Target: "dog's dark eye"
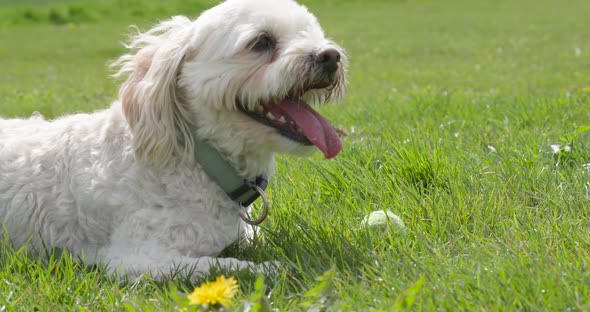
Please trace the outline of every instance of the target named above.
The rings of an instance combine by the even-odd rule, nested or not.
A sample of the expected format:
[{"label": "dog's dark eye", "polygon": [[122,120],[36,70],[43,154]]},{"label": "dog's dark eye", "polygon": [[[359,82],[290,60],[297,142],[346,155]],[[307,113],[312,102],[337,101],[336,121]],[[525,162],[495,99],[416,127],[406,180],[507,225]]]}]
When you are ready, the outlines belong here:
[{"label": "dog's dark eye", "polygon": [[249,45],[249,49],[255,52],[264,52],[272,50],[274,50],[276,46],[276,41],[274,37],[267,33],[262,33],[256,37]]}]

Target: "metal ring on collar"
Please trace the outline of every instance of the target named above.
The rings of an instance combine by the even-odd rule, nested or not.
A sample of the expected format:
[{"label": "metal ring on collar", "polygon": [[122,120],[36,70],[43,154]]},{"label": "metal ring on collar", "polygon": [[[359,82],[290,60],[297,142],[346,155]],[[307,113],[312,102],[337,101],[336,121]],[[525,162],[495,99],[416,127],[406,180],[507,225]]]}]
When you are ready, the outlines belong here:
[{"label": "metal ring on collar", "polygon": [[243,221],[251,225],[258,225],[263,222],[266,218],[268,213],[268,200],[264,192],[264,190],[257,185],[253,184],[252,189],[259,193],[263,201],[263,209],[262,214],[259,218],[254,220],[250,219],[249,215],[246,210],[247,208],[240,205],[241,207],[240,215]]}]

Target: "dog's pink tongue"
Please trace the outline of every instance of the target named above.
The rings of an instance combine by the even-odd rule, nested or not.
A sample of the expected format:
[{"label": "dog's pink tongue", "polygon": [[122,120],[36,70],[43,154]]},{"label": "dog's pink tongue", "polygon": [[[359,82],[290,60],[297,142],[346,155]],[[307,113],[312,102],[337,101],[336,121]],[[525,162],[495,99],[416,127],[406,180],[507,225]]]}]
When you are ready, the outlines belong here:
[{"label": "dog's pink tongue", "polygon": [[278,108],[294,122],[303,132],[309,141],[321,150],[328,159],[335,157],[341,151],[341,142],[334,128],[328,121],[305,102],[292,100],[285,100],[274,106]]}]

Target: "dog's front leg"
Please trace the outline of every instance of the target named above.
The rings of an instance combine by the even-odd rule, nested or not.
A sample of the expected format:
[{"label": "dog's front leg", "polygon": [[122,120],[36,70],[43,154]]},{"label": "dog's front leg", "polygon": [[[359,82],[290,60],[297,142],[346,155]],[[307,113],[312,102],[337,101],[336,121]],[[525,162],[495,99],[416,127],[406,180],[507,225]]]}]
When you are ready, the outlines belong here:
[{"label": "dog's front leg", "polygon": [[[158,256],[144,255],[135,248],[132,250],[127,250],[128,254],[121,256],[117,254],[108,260],[108,268],[111,273],[121,277],[125,277],[133,279],[146,275],[160,281],[168,279],[181,278],[189,277],[193,281],[202,278],[208,274],[213,270],[235,271],[248,270],[255,274],[275,275],[278,268],[278,263],[270,262],[265,262],[260,264],[248,261],[239,260],[234,258],[198,257],[191,257],[167,254],[168,250],[161,250]],[[117,252],[124,251],[118,248]]]},{"label": "dog's front leg", "polygon": [[189,276],[193,279],[202,277],[215,268],[231,271],[247,269],[256,273],[273,274],[278,266],[273,262],[259,264],[232,258],[218,258],[213,256],[218,254],[228,244],[238,239],[239,234],[245,230],[239,230],[241,222],[238,215],[235,225],[223,223],[218,219],[205,220],[203,215],[198,221],[188,222],[191,218],[184,215],[191,213],[191,209],[184,211],[180,208],[173,212],[166,209],[151,209],[147,208],[130,215],[117,225],[112,234],[108,243],[100,248],[96,261],[107,264],[111,272],[121,274],[133,278],[145,274],[149,274],[153,277],[160,280],[174,276]]}]

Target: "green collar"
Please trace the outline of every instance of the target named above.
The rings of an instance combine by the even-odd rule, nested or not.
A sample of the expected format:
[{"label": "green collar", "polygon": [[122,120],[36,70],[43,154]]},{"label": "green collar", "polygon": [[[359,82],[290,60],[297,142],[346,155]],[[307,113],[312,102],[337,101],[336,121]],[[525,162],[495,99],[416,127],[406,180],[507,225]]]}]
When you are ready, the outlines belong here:
[{"label": "green collar", "polygon": [[[242,208],[241,215],[242,219],[248,224],[257,225],[266,219],[268,204],[264,191],[268,183],[268,179],[266,175],[261,175],[247,179],[241,178],[234,167],[226,161],[220,153],[208,143],[193,135],[194,148],[196,161],[200,163],[205,172],[218,184],[231,199],[239,204]],[[263,214],[259,219],[255,220],[250,219],[245,211],[248,206],[258,199],[258,197],[263,197]]]}]

